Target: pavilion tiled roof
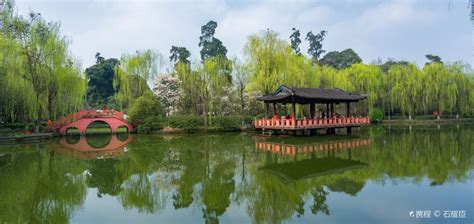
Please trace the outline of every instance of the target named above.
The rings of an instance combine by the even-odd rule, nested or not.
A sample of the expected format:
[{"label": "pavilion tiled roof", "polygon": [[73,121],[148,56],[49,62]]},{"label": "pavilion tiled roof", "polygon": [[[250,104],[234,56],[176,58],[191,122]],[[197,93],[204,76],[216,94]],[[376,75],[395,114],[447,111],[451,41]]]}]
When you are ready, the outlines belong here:
[{"label": "pavilion tiled roof", "polygon": [[367,98],[367,95],[352,93],[336,88],[337,89],[313,88],[290,88],[283,85],[282,84],[273,94],[260,97],[256,99],[269,103],[290,103],[294,101],[299,104],[318,103],[328,103],[351,102],[356,102]]}]

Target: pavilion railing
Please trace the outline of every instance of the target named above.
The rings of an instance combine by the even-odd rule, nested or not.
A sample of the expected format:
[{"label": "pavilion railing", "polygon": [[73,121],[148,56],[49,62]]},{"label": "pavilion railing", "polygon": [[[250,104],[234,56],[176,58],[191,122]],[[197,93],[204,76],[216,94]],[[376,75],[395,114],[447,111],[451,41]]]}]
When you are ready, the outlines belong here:
[{"label": "pavilion railing", "polygon": [[305,118],[301,119],[267,118],[259,119],[255,119],[254,124],[255,128],[271,128],[294,129],[309,129],[314,128],[333,127],[360,126],[370,124],[370,118],[366,117],[334,117],[332,118],[321,118],[307,119]]},{"label": "pavilion railing", "polygon": [[270,151],[274,153],[290,154],[303,153],[311,153],[321,151],[335,150],[339,150],[354,149],[354,148],[366,146],[371,144],[371,139],[356,139],[354,140],[333,142],[315,143],[311,144],[297,145],[286,144],[273,142],[256,142],[256,149],[266,151]]}]

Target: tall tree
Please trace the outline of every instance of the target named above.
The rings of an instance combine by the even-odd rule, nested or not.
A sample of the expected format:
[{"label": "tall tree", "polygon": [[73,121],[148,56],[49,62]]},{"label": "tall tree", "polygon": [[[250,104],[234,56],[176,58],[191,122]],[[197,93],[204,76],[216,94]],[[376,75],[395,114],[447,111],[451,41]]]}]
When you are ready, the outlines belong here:
[{"label": "tall tree", "polygon": [[105,59],[98,52],[96,55],[96,64],[89,67],[85,70],[88,82],[87,98],[89,105],[96,108],[100,108],[106,105],[113,106],[108,103],[112,103],[110,98],[114,96],[115,92],[113,87],[114,71],[115,67],[119,65],[119,60],[114,58]]},{"label": "tall tree", "polygon": [[[69,41],[61,35],[59,22],[47,22],[37,13],[31,12],[27,18],[2,12],[2,27],[1,32],[2,42],[11,46],[3,45],[9,55],[8,58],[17,58],[11,61],[6,58],[2,61],[6,76],[0,83],[5,90],[6,106],[1,109],[9,115],[10,119],[15,121],[18,116],[35,120],[47,118],[55,119],[56,117],[75,110],[82,106],[83,95],[85,90],[84,81],[80,69],[69,54]],[[14,94],[17,90],[21,91],[24,98]],[[20,101],[15,104],[13,100]],[[26,99],[24,101],[18,99]]]},{"label": "tall tree", "polygon": [[151,91],[147,83],[149,81],[153,81],[153,79],[157,73],[161,64],[162,59],[160,54],[151,50],[146,50],[142,51],[137,51],[134,55],[125,54],[121,56],[120,65],[115,68],[115,73],[113,82],[115,91],[115,99],[121,108],[127,108],[133,100],[141,96],[145,93]]},{"label": "tall tree", "polygon": [[301,44],[300,33],[300,31],[295,28],[292,28],[293,33],[290,36],[291,46],[293,50],[294,50],[297,55],[301,55],[300,49],[299,45]]},{"label": "tall tree", "polygon": [[216,22],[211,20],[206,24],[201,27],[201,34],[199,44],[198,44],[201,48],[200,52],[202,61],[206,60],[207,58],[214,57],[218,56],[226,58],[227,50],[226,48],[220,40],[214,37],[215,31],[217,27],[217,23]]},{"label": "tall tree", "polygon": [[170,61],[176,65],[178,63],[183,63],[188,64],[190,63],[189,58],[191,55],[191,53],[184,47],[172,46],[170,50],[170,58],[169,56]]},{"label": "tall tree", "polygon": [[424,56],[430,61],[425,64],[438,63],[442,63],[441,57],[440,57],[436,55],[428,54]]},{"label": "tall tree", "polygon": [[353,64],[361,63],[362,59],[358,56],[358,54],[351,49],[350,48],[340,52],[336,51],[332,51],[327,53],[321,60],[321,64],[323,64],[331,66],[338,69],[343,69],[349,67]]},{"label": "tall tree", "polygon": [[323,42],[326,35],[327,35],[327,31],[323,30],[319,32],[321,33],[315,34],[313,34],[312,31],[308,32],[306,38],[306,39],[309,43],[308,53],[311,55],[314,62],[318,62],[319,59],[321,55],[322,54],[326,51],[322,49],[322,42]]}]

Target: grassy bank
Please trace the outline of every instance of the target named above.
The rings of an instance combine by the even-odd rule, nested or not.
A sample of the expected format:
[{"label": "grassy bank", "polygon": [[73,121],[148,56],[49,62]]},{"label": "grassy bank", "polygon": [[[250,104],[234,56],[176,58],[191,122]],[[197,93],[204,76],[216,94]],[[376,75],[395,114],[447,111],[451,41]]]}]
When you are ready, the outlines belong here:
[{"label": "grassy bank", "polygon": [[399,119],[384,120],[380,123],[383,125],[398,125],[402,126],[415,125],[442,125],[463,124],[474,124],[474,118],[449,118],[447,119],[439,119],[441,120],[433,119]]},{"label": "grassy bank", "polygon": [[145,118],[142,123],[136,124],[136,129],[138,133],[172,133],[195,132],[220,132],[239,131],[247,129],[251,124],[253,120],[253,117],[232,116],[214,116],[208,118],[208,125],[206,130],[205,123],[205,118],[202,116],[182,115],[184,116],[159,117],[157,116]]}]

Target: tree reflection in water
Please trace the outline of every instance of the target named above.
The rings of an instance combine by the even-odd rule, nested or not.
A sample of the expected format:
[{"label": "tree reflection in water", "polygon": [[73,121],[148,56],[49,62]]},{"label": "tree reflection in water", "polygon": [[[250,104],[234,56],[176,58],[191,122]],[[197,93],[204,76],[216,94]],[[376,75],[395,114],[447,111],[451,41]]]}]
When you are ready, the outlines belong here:
[{"label": "tree reflection in water", "polygon": [[[254,223],[278,223],[309,215],[324,216],[333,214],[334,207],[329,200],[333,192],[340,192],[351,197],[357,197],[368,181],[381,184],[404,182],[419,185],[425,177],[435,186],[469,180],[469,172],[472,168],[474,128],[470,127],[457,129],[447,127],[440,130],[424,128],[417,130],[371,128],[368,132],[361,132],[362,137],[334,137],[258,139],[249,134],[179,135],[169,136],[143,135],[132,137],[119,136],[97,140],[99,145],[107,140],[109,144],[100,148],[92,147],[95,151],[76,151],[82,140],[68,139],[66,148],[63,140],[37,145],[26,145],[0,148],[2,156],[0,172],[0,222],[15,223],[30,222],[67,222],[82,207],[88,190],[96,188],[100,200],[111,200],[102,195],[109,195],[117,199],[125,210],[133,210],[139,213],[161,213],[167,208],[178,210],[196,207],[206,223],[218,223],[233,205],[243,208]],[[257,148],[261,142],[279,144],[278,150],[274,147],[264,150]],[[129,142],[116,149],[107,148],[116,141],[123,142]],[[355,144],[359,140],[368,140],[369,144]],[[326,147],[320,145],[334,144]]]}]

